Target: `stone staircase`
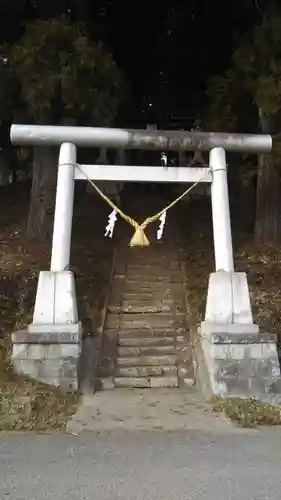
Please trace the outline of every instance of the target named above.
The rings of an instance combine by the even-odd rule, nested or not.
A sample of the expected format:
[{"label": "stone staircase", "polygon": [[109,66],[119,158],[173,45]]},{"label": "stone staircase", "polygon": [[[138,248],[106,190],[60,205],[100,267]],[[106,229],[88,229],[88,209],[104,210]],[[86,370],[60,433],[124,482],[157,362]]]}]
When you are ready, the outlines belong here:
[{"label": "stone staircase", "polygon": [[96,388],[107,389],[128,387],[149,388],[174,388],[194,385],[192,355],[187,324],[184,273],[179,240],[175,231],[175,225],[170,219],[170,228],[165,228],[166,237],[163,242],[154,242],[147,248],[129,248],[123,244],[116,253],[115,266],[107,303],[106,317],[102,337],[101,353]]}]

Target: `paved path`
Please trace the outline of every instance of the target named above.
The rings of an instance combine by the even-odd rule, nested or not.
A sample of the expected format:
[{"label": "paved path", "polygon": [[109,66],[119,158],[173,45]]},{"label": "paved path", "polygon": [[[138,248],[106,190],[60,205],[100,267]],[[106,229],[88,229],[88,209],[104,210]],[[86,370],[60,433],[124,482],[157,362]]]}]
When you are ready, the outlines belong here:
[{"label": "paved path", "polygon": [[109,433],[84,432],[76,436],[60,434],[42,435],[1,435],[0,440],[0,500],[176,500],[279,500],[281,496],[281,431],[277,429],[268,429],[261,432],[253,431],[220,435],[211,431],[205,432],[196,430],[183,432],[116,431]]},{"label": "paved path", "polygon": [[[233,433],[234,429],[227,419],[220,414],[213,412],[210,406],[206,404],[195,389],[189,388],[189,390],[183,389],[117,389],[98,392],[94,396],[84,397],[76,414],[68,425],[68,431],[77,435],[82,431],[98,431],[102,432],[116,430],[143,430],[150,431],[161,430],[172,431],[193,430],[210,431],[218,433]],[[236,429],[235,433],[246,432],[241,429]]]}]

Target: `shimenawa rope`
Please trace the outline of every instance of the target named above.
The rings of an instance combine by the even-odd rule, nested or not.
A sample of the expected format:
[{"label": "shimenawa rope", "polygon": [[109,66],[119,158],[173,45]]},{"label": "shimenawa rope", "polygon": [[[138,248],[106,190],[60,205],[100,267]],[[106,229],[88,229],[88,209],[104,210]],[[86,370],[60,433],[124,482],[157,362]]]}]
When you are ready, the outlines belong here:
[{"label": "shimenawa rope", "polygon": [[123,212],[113,201],[102,192],[99,188],[85,173],[80,165],[76,163],[76,167],[81,173],[84,177],[92,186],[101,197],[127,222],[133,227],[135,231],[130,241],[130,246],[133,247],[137,246],[142,247],[149,246],[150,243],[145,233],[145,230],[148,225],[154,222],[175,205],[182,199],[207,176],[210,171],[209,167],[202,177],[195,182],[187,189],[173,201],[157,213],[147,218],[140,224],[128,215]]}]

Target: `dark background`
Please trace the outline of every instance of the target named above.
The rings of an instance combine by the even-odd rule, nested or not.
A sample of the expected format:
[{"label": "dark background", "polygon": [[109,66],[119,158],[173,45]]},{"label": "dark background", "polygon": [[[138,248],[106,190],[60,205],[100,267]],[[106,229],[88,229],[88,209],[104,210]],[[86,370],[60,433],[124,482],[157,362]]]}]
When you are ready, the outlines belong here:
[{"label": "dark background", "polygon": [[38,18],[47,18],[66,12],[76,21],[80,20],[86,23],[92,37],[101,40],[110,48],[119,66],[126,73],[131,89],[131,97],[129,105],[123,111],[121,119],[128,126],[155,123],[159,126],[184,127],[192,126],[205,104],[205,87],[209,77],[222,71],[229,66],[232,52],[242,35],[268,14],[278,7],[280,0],[217,0],[153,1],[144,0],[137,2],[100,0],[0,0],[0,42],[11,42],[18,39],[26,22]]}]

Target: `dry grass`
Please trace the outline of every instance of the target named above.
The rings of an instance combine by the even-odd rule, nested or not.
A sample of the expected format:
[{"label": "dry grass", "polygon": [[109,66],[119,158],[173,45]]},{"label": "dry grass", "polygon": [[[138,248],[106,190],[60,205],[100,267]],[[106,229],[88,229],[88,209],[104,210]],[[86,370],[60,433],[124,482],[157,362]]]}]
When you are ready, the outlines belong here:
[{"label": "dry grass", "polygon": [[263,404],[263,403],[254,398],[244,399],[215,397],[211,403],[215,412],[223,412],[230,420],[236,422],[240,427],[249,428],[254,428],[261,425],[274,426],[281,424],[281,407],[267,404]]},{"label": "dry grass", "polygon": [[28,430],[45,431],[51,429],[64,429],[68,419],[76,410],[78,399],[78,394],[72,393],[66,393],[58,389],[34,382],[23,377],[19,377],[12,374],[8,371],[0,373],[0,430]]},{"label": "dry grass", "polygon": [[[25,326],[31,321],[39,271],[49,268],[50,249],[40,247],[33,247],[26,251],[23,244],[24,229],[28,206],[29,193],[28,186],[20,184],[16,193],[17,187],[1,189],[0,204],[0,237],[1,241],[0,256],[0,430],[25,429],[47,430],[48,429],[63,429],[67,420],[75,411],[78,403],[78,394],[63,392],[53,387],[37,383],[27,378],[12,375],[9,359],[11,350],[10,333]],[[106,207],[98,205],[89,194],[75,212],[73,234],[72,269],[75,273],[79,312],[86,332],[94,332],[97,326],[106,288],[109,268],[111,262],[112,244],[102,236],[107,213]]]},{"label": "dry grass", "polygon": [[[281,323],[280,319],[281,297],[281,247],[259,247],[253,243],[251,234],[233,231],[235,270],[247,272],[253,311],[254,321],[259,324],[261,331],[277,334],[278,342],[281,343]],[[198,324],[202,319],[205,311],[206,295],[208,284],[209,273],[214,271],[214,260],[213,245],[210,216],[198,221],[198,225],[192,223],[191,228],[185,235],[185,257],[187,272],[188,291],[193,323]]]}]

